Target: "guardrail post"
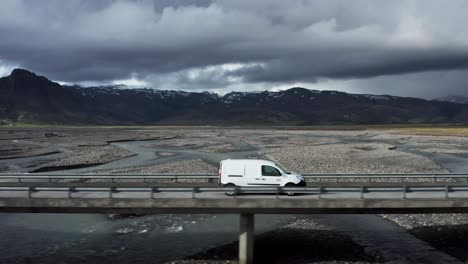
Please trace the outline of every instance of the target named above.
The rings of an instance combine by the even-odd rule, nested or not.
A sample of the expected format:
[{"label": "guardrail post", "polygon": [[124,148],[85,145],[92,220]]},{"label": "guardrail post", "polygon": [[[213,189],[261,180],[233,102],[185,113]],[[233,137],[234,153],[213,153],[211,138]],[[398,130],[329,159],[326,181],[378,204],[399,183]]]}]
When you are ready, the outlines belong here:
[{"label": "guardrail post", "polygon": [[403,195],[402,199],[404,199],[404,201],[407,197],[407,187],[405,184],[403,187]]},{"label": "guardrail post", "polygon": [[198,187],[193,187],[192,192],[192,199],[193,199],[197,198],[195,196],[196,192],[198,192]]},{"label": "guardrail post", "polygon": [[254,248],[254,214],[248,213],[244,213],[240,215],[240,224],[239,247],[239,264],[253,264]]},{"label": "guardrail post", "polygon": [[115,187],[110,187],[109,190],[109,198],[112,199],[113,199],[113,192],[115,191]]},{"label": "guardrail post", "polygon": [[361,186],[360,195],[360,199],[364,199],[365,187],[366,186]]},{"label": "guardrail post", "polygon": [[322,199],[323,187],[324,186],[319,186],[318,189],[318,199]]},{"label": "guardrail post", "polygon": [[151,199],[155,199],[154,194],[155,193],[159,192],[158,191],[158,187],[152,187],[151,190],[150,197]]},{"label": "guardrail post", "polygon": [[73,190],[74,192],[74,187],[69,187],[68,190],[68,198],[71,199],[73,198],[72,195]]},{"label": "guardrail post", "polygon": [[32,193],[34,189],[34,187],[28,187],[28,198],[31,199],[32,197]]},{"label": "guardrail post", "polygon": [[234,193],[234,198],[237,198],[237,196],[239,193],[238,186],[233,187],[235,188]]},{"label": "guardrail post", "polygon": [[447,184],[445,187],[445,198],[448,199],[449,197],[449,187]]}]

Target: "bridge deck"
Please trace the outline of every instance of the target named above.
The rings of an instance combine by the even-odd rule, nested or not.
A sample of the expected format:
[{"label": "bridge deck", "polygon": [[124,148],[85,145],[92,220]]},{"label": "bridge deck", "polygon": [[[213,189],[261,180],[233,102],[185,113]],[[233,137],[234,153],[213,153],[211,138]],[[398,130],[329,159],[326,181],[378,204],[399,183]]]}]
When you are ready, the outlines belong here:
[{"label": "bridge deck", "polygon": [[[428,212],[468,212],[468,186],[456,184],[452,186],[385,187],[381,186],[368,186],[364,188],[353,186],[332,187],[288,188],[279,189],[273,188],[225,188],[203,187],[192,188],[164,187],[156,189],[145,187],[38,187],[0,187],[0,212],[55,212],[78,213],[189,213],[262,213],[286,214],[293,213],[405,213]],[[240,194],[232,197],[227,196],[224,192],[236,190]],[[297,192],[293,197],[281,193],[293,190]]]},{"label": "bridge deck", "polygon": [[[112,212],[133,213],[291,213],[365,213],[388,212],[404,213],[427,212],[468,212],[468,192],[467,173],[412,173],[402,174],[306,174],[309,188],[258,187],[226,188],[217,188],[217,176],[210,174],[177,175],[173,174],[159,175],[97,175],[45,174],[0,174],[0,212],[39,212],[108,213]],[[225,196],[225,192],[236,192],[234,197]],[[296,192],[295,196],[283,195],[289,191]]]}]

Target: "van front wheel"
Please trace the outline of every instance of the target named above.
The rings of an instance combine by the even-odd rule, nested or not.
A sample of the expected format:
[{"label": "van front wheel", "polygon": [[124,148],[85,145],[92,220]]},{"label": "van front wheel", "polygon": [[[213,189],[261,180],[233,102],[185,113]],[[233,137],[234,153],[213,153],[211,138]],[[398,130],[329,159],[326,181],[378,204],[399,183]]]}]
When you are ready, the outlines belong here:
[{"label": "van front wheel", "polygon": [[[289,183],[285,185],[285,188],[291,188],[296,187],[296,185],[292,183]],[[289,196],[293,196],[296,194],[293,192],[287,192],[285,193]]]},{"label": "van front wheel", "polygon": [[[223,187],[233,188],[237,186],[236,185],[231,183],[223,185]],[[235,195],[235,192],[226,192],[225,194],[228,196],[232,196]]]}]

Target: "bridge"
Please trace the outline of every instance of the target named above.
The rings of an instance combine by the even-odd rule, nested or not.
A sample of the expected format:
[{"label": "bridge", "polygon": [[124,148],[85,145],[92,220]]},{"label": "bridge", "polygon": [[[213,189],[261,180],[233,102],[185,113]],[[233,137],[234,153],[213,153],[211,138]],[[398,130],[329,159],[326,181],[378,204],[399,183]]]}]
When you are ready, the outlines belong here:
[{"label": "bridge", "polygon": [[[289,188],[281,187],[238,187],[230,188],[217,186],[218,176],[213,174],[116,175],[26,174],[0,174],[0,212],[21,213],[108,213],[131,214],[240,214],[239,263],[253,263],[254,214],[338,214],[413,213],[468,213],[468,173],[413,174],[303,174],[308,183],[308,187]],[[287,196],[287,192],[294,192],[295,196]],[[233,192],[233,196],[226,196],[226,192]]]}]

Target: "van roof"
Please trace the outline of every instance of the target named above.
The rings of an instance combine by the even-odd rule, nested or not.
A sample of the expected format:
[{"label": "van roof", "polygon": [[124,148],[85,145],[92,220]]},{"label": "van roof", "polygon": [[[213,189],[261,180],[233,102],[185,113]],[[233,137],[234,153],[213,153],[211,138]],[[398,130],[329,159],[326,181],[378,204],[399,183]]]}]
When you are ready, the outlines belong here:
[{"label": "van roof", "polygon": [[226,163],[230,162],[241,163],[247,162],[254,163],[261,163],[270,165],[274,165],[276,163],[274,162],[269,160],[261,159],[228,159],[226,160],[222,160],[221,163]]}]

